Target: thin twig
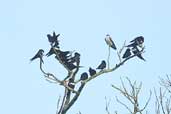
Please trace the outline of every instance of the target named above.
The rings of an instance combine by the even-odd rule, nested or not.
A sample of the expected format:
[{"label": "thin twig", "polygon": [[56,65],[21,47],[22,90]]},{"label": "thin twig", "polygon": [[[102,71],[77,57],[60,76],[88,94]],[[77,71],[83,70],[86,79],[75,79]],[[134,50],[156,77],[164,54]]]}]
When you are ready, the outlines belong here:
[{"label": "thin twig", "polygon": [[124,106],[130,113],[130,114],[134,114],[133,113],[129,107],[125,104],[123,103],[116,97],[117,102]]},{"label": "thin twig", "polygon": [[57,105],[56,114],[58,114],[59,107],[61,96],[59,96],[57,103]]},{"label": "thin twig", "polygon": [[75,103],[79,96],[81,92],[85,85],[85,83],[81,83],[81,85],[78,90],[78,94],[75,94],[75,95],[69,103],[69,104],[64,107],[64,109],[63,109],[61,114],[65,114],[70,107]]},{"label": "thin twig", "polygon": [[109,107],[111,99],[108,101],[107,100],[106,96],[105,98],[106,106],[105,111],[106,109],[107,114],[110,114],[109,109]]},{"label": "thin twig", "polygon": [[108,46],[108,56],[107,60],[108,66],[108,70],[110,67],[110,46]]},{"label": "thin twig", "polygon": [[62,114],[60,113],[62,112],[64,107],[64,103],[66,98],[67,91],[65,87],[65,90],[62,102],[60,109],[58,113],[58,114]]}]

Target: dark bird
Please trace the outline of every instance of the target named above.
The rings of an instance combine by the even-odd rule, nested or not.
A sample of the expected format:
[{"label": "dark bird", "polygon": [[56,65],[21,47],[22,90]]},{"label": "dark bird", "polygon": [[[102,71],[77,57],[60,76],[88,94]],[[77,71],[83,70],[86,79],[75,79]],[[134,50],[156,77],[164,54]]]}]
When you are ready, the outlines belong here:
[{"label": "dark bird", "polygon": [[59,49],[57,48],[51,48],[47,54],[45,55],[48,57],[54,54],[56,53],[54,52],[58,53],[59,51]]},{"label": "dark bird", "polygon": [[[72,78],[70,78],[68,84],[69,87],[73,89],[75,88],[75,86],[74,79]],[[67,96],[69,96],[71,92],[70,89],[69,91],[68,89]]]},{"label": "dark bird", "polygon": [[146,61],[143,57],[141,53],[137,47],[134,47],[132,50],[133,53],[138,55],[136,56],[142,60]]},{"label": "dark bird", "polygon": [[129,42],[132,43],[126,46],[128,47],[136,47],[137,46],[142,47],[142,45],[144,42],[144,37],[143,36],[139,36],[135,38],[135,39]]},{"label": "dark bird", "polygon": [[69,87],[73,89],[75,88],[75,86],[74,79],[72,78],[70,78],[68,84]]},{"label": "dark bird", "polygon": [[82,68],[84,66],[77,66],[72,63],[70,63],[66,62],[65,64],[67,68],[71,71],[77,68]]},{"label": "dark bird", "polygon": [[84,80],[88,79],[88,74],[85,72],[81,74],[80,80],[84,81]]},{"label": "dark bird", "polygon": [[78,67],[72,63],[65,63],[66,67],[71,71],[74,70],[74,69],[79,67],[78,65]]},{"label": "dark bird", "polygon": [[74,57],[71,57],[68,62],[72,63],[76,63],[76,65],[79,65],[80,61],[80,54],[76,52],[74,55]]},{"label": "dark bird", "polygon": [[63,63],[70,63],[67,61],[69,61],[73,52],[69,51],[59,51],[58,55],[60,59]]},{"label": "dark bird", "polygon": [[101,63],[96,69],[101,69],[102,71],[105,67],[106,69],[106,63],[103,59]]},{"label": "dark bird", "polygon": [[59,48],[58,44],[59,45],[58,37],[61,35],[59,34],[57,34],[57,36],[55,32],[53,32],[53,36],[52,36],[49,34],[47,34],[48,40],[52,46]]},{"label": "dark bird", "polygon": [[69,55],[70,57],[72,53],[71,51],[59,51],[59,57],[62,57],[60,58],[65,57]]},{"label": "dark bird", "polygon": [[129,42],[138,42],[136,43],[140,44],[144,43],[144,37],[143,36],[139,36],[137,37],[133,40]]},{"label": "dark bird", "polygon": [[44,51],[43,49],[39,49],[39,50],[34,57],[29,60],[32,61],[38,58],[40,58],[40,60],[43,64],[44,63],[42,57],[43,59],[43,55]]},{"label": "dark bird", "polygon": [[90,76],[92,76],[96,74],[96,70],[95,70],[90,67],[89,68],[89,72]]},{"label": "dark bird", "polygon": [[126,58],[130,56],[131,56],[131,52],[130,48],[128,48],[123,55],[122,59],[123,58]]},{"label": "dark bird", "polygon": [[111,37],[109,34],[107,34],[105,40],[107,44],[108,45],[115,50],[117,49],[116,46]]}]

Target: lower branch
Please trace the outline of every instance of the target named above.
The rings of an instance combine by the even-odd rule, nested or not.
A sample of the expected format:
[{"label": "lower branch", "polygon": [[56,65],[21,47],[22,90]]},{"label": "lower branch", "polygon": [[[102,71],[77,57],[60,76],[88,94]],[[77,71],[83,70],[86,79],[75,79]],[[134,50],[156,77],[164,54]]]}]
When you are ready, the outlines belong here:
[{"label": "lower branch", "polygon": [[68,105],[66,105],[63,109],[62,113],[60,114],[66,114],[66,113],[74,103],[75,103],[79,96],[81,92],[85,85],[85,83],[81,83],[81,85],[78,90],[78,92],[77,90],[78,94],[75,94],[75,95]]}]

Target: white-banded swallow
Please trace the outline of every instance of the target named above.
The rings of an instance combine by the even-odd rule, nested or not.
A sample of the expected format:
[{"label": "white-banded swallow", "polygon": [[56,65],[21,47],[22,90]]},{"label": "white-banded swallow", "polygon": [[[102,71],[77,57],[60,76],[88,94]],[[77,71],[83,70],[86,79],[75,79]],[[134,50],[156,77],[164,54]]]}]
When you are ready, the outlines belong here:
[{"label": "white-banded swallow", "polygon": [[107,34],[105,40],[107,44],[108,45],[115,50],[117,49],[116,46],[111,37],[109,34]]},{"label": "white-banded swallow", "polygon": [[89,68],[89,72],[90,76],[92,76],[96,74],[96,70],[91,68],[90,66]]},{"label": "white-banded swallow", "polygon": [[[143,57],[138,48],[137,47],[133,47],[135,48],[132,48],[132,52],[135,54],[137,54],[137,57],[144,61],[146,61]],[[138,55],[138,53],[139,53],[139,54]]]},{"label": "white-banded swallow", "polygon": [[136,43],[140,44],[144,43],[144,37],[143,36],[139,36],[137,37],[133,40],[129,42],[138,42]]},{"label": "white-banded swallow", "polygon": [[144,37],[143,36],[139,36],[135,38],[131,41],[129,42],[132,43],[126,46],[128,47],[136,47],[137,46],[142,47],[142,45],[144,42]]},{"label": "white-banded swallow", "polygon": [[44,63],[43,60],[43,56],[44,50],[43,49],[39,49],[39,50],[34,57],[33,57],[29,60],[32,61],[38,58],[39,58],[42,63]]},{"label": "white-banded swallow", "polygon": [[95,69],[99,69],[104,70],[102,69],[106,68],[106,64],[105,60],[102,60],[101,64]]},{"label": "white-banded swallow", "polygon": [[45,55],[48,57],[56,53],[54,52],[57,52],[58,54],[59,50],[58,48],[53,48],[55,47],[51,48],[47,54]]},{"label": "white-banded swallow", "polygon": [[71,63],[66,63],[66,65],[69,70],[73,70],[73,69],[77,68],[76,65],[75,65]]},{"label": "white-banded swallow", "polygon": [[85,72],[81,74],[80,80],[84,81],[84,80],[88,79],[88,74]]},{"label": "white-banded swallow", "polygon": [[[69,87],[73,89],[75,88],[75,86],[74,79],[72,78],[70,78],[68,84]],[[70,95],[71,91],[69,90],[68,89],[67,96]]]},{"label": "white-banded swallow", "polygon": [[74,89],[75,85],[74,80],[73,78],[70,78],[68,84],[69,87],[73,89]]},{"label": "white-banded swallow", "polygon": [[127,57],[131,56],[131,52],[130,48],[127,48],[127,49],[123,55],[122,59],[123,58],[129,58]]},{"label": "white-banded swallow", "polygon": [[71,51],[59,51],[59,55],[58,55],[62,62],[65,63],[66,63],[70,60],[72,53]]},{"label": "white-banded swallow", "polygon": [[74,55],[74,57],[71,57],[68,62],[72,63],[76,63],[78,66],[80,62],[80,54],[76,52]]}]

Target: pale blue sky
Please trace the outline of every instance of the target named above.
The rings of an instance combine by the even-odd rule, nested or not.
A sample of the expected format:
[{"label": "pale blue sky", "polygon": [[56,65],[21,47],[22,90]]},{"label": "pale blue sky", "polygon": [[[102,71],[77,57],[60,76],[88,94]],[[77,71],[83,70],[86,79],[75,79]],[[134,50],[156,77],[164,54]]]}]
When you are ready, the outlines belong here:
[{"label": "pale blue sky", "polygon": [[[87,71],[89,66],[96,67],[102,59],[107,59],[107,47],[104,41],[104,37],[108,32],[112,37],[118,47],[122,46],[124,40],[128,41],[133,39],[135,37],[141,35],[145,37],[146,53],[143,54],[147,61],[146,63],[136,58],[132,59],[116,71],[98,78],[87,85],[81,94],[80,98],[70,110],[70,114],[75,114],[80,111],[84,114],[105,114],[105,96],[112,98],[111,111],[117,110],[122,113],[126,113],[121,106],[116,104],[114,97],[117,93],[109,86],[112,84],[120,85],[119,78],[127,76],[131,79],[143,82],[143,89],[142,94],[143,98],[147,96],[148,91],[157,85],[159,76],[164,76],[171,73],[170,68],[171,64],[170,60],[171,56],[170,50],[171,26],[171,6],[171,2],[168,0],[123,0],[74,0],[70,1],[64,0],[16,0],[12,1],[8,0],[0,1],[0,36],[1,34],[0,48],[1,56],[0,61],[1,65],[0,96],[0,113],[3,114],[55,114],[58,95],[62,95],[63,88],[54,84],[49,83],[44,79],[42,74],[39,70],[38,61],[34,61],[30,65],[29,60],[39,48],[43,48],[47,52],[49,49],[49,44],[47,41],[46,35],[55,31],[61,34],[60,41],[61,48],[64,50],[75,50],[81,53],[81,65],[86,66],[80,72]],[[58,75],[62,78],[65,72],[58,62],[54,61],[54,57],[48,58],[50,59],[45,58],[45,62],[47,71],[51,71]],[[111,63],[115,64],[117,56],[114,51],[112,51]],[[149,110],[153,111],[153,103],[150,102]]]}]

